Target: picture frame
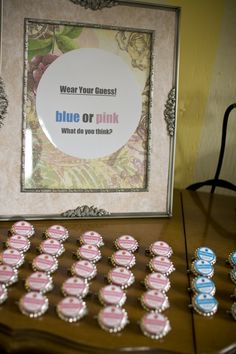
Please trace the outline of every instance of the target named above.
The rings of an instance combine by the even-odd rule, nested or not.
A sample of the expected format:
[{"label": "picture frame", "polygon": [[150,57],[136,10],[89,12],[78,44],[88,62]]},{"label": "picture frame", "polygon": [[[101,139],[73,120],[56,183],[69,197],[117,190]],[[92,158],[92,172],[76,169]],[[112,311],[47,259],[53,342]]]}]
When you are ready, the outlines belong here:
[{"label": "picture frame", "polygon": [[46,218],[105,218],[170,217],[172,213],[176,125],[176,107],[178,83],[178,45],[180,9],[141,2],[105,1],[54,0],[49,3],[30,0],[21,1],[1,0],[1,103],[2,107],[0,133],[3,148],[0,153],[1,166],[5,166],[0,175],[1,193],[0,219],[20,218],[35,219]]}]

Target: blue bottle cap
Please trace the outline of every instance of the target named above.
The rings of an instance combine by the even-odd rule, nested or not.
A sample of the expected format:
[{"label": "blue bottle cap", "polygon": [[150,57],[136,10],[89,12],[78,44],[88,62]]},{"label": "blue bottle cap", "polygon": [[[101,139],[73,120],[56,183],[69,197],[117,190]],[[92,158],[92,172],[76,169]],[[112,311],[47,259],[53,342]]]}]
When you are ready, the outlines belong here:
[{"label": "blue bottle cap", "polygon": [[230,264],[232,267],[236,267],[236,251],[232,251],[234,252],[231,252],[228,258],[228,260]]},{"label": "blue bottle cap", "polygon": [[199,259],[192,262],[191,269],[194,275],[199,276],[204,276],[208,278],[210,278],[212,277],[214,273],[214,269],[212,265],[209,262],[202,260]]},{"label": "blue bottle cap", "polygon": [[236,302],[234,302],[231,307],[231,311],[230,311],[232,316],[235,321],[236,319]]},{"label": "blue bottle cap", "polygon": [[5,285],[0,283],[0,304],[1,304],[7,299],[8,295],[7,289]]},{"label": "blue bottle cap", "polygon": [[213,296],[215,294],[216,288],[214,282],[210,279],[206,277],[202,276],[197,276],[199,277],[195,277],[192,281],[191,287],[194,292],[196,293],[200,293],[209,294]]},{"label": "blue bottle cap", "polygon": [[196,258],[199,259],[204,260],[210,263],[211,264],[215,264],[216,260],[216,256],[214,252],[208,247],[201,247],[196,249],[195,254]]},{"label": "blue bottle cap", "polygon": [[192,305],[196,312],[204,316],[211,316],[216,313],[216,312],[218,308],[218,302],[214,297],[209,294],[207,294],[199,293],[194,296],[192,300]]},{"label": "blue bottle cap", "polygon": [[236,285],[236,267],[235,267],[231,270],[230,275],[230,277],[233,283],[234,282]]}]

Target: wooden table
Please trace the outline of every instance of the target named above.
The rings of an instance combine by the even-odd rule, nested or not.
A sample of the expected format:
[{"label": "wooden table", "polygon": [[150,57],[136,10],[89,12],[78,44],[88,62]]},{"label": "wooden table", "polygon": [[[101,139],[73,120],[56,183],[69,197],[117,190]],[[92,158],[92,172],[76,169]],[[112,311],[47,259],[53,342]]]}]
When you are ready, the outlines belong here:
[{"label": "wooden table", "polygon": [[[228,313],[233,301],[230,297],[235,287],[229,276],[230,267],[225,264],[225,259],[232,250],[236,248],[236,198],[185,191],[176,191],[174,197],[174,210],[172,218],[147,219],[57,220],[31,221],[35,228],[36,233],[31,239],[31,249],[27,251],[25,263],[19,270],[19,281],[9,287],[9,297],[5,303],[0,306],[0,353],[80,354],[95,353],[121,353],[125,352],[140,353],[236,353],[236,323]],[[114,239],[123,234],[131,234],[139,241],[140,247],[136,255],[136,264],[133,270],[136,281],[127,291],[127,300],[124,306],[128,313],[129,323],[120,334],[109,334],[99,327],[96,317],[102,307],[97,298],[98,289],[107,284],[106,275],[112,266],[109,262],[109,258],[114,251]],[[164,240],[172,246],[174,253],[171,258],[176,268],[175,272],[170,275],[171,288],[168,292],[170,307],[164,313],[169,318],[172,329],[167,336],[160,340],[153,340],[143,335],[139,326],[140,319],[145,312],[141,307],[139,299],[145,289],[142,282],[149,271],[147,267],[149,259],[144,250],[155,240]],[[78,246],[77,240],[81,233],[87,230],[95,230],[102,234],[105,242],[102,251],[102,259],[98,264],[98,275],[91,283],[90,289],[91,293],[86,299],[88,310],[88,315],[76,323],[70,324],[58,318],[55,310],[56,304],[63,298],[60,289],[62,283],[68,276],[68,270],[74,262],[73,253]],[[48,294],[49,304],[49,309],[41,318],[31,319],[19,312],[18,303],[19,299],[25,292],[24,281],[28,275],[32,273],[31,262],[37,254],[37,248],[41,241],[44,232],[50,225],[59,223],[69,229],[70,238],[64,243],[66,250],[59,259],[59,268],[53,275],[54,289]],[[217,288],[216,297],[219,302],[218,312],[212,318],[206,318],[193,312],[188,306],[191,301],[191,295],[188,290],[191,280],[191,275],[186,272],[191,263],[195,249],[204,245],[210,247],[217,253],[217,262],[215,266],[215,274],[213,278]],[[0,241],[6,240],[8,231],[14,221],[1,221],[0,226]],[[3,249],[3,241],[0,246]]]}]

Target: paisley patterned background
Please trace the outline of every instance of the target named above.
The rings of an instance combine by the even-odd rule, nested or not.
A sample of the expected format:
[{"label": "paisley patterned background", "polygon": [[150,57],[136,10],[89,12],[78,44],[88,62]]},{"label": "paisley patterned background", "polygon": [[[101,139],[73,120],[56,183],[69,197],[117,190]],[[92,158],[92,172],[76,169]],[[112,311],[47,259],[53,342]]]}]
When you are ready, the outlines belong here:
[{"label": "paisley patterned background", "polygon": [[[30,189],[77,190],[111,190],[146,189],[148,178],[147,174],[148,160],[149,99],[150,93],[149,81],[151,61],[151,33],[132,32],[107,29],[74,26],[67,24],[48,24],[41,22],[29,21],[26,30],[28,49],[27,78],[26,82],[27,88],[27,99],[25,104],[26,116],[26,128],[31,130],[33,139],[32,172],[31,176],[25,176],[24,189]],[[43,132],[38,121],[35,105],[38,84],[47,67],[60,55],[74,49],[88,47],[100,48],[112,51],[122,56],[136,76],[143,90],[142,97],[142,112],[139,124],[135,132],[130,138],[127,144],[110,156],[93,160],[79,159],[65,154],[52,145]]]}]

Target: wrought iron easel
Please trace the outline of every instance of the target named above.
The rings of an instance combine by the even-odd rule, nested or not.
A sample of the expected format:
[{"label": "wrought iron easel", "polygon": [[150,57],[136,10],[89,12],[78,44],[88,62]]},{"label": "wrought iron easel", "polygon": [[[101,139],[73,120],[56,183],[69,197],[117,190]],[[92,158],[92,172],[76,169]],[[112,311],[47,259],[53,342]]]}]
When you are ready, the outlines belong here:
[{"label": "wrought iron easel", "polygon": [[217,168],[215,174],[214,178],[200,182],[195,183],[187,187],[186,189],[195,191],[200,188],[207,185],[208,186],[212,186],[211,189],[210,193],[213,194],[215,190],[216,187],[220,187],[235,191],[236,191],[236,186],[232,183],[225,180],[219,179],[219,177],[223,161],[225,148],[227,129],[228,120],[230,112],[235,108],[236,108],[236,103],[232,103],[234,104],[229,105],[226,110],[224,114],[222,130],[221,146],[220,151]]}]

